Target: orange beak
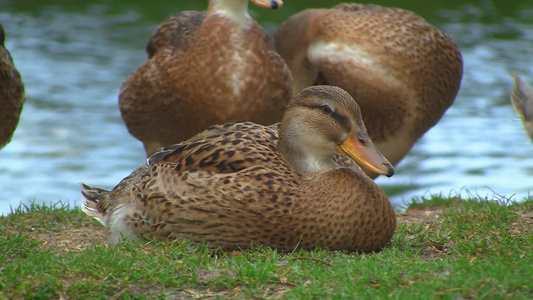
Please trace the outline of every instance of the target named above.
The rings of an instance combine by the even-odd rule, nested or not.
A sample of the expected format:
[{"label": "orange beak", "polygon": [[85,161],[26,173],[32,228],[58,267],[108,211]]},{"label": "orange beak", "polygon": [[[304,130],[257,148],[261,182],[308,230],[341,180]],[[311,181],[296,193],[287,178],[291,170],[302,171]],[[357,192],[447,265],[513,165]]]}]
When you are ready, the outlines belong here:
[{"label": "orange beak", "polygon": [[390,162],[382,155],[365,132],[355,132],[358,130],[352,130],[347,139],[337,146],[337,151],[340,153],[348,156],[355,160],[358,164],[372,172],[390,177],[394,174],[394,168]]},{"label": "orange beak", "polygon": [[283,6],[283,4],[282,0],[251,0],[255,5],[259,7],[271,9],[275,9],[279,8]]}]

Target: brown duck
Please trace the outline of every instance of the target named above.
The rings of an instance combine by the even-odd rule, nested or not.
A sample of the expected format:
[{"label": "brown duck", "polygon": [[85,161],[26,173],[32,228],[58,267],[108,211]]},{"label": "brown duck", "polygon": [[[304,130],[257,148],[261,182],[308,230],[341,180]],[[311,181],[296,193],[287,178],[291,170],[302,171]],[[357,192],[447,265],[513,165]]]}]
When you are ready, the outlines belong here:
[{"label": "brown duck", "polygon": [[533,88],[526,82],[522,80],[520,76],[516,73],[513,74],[514,83],[514,87],[511,94],[511,102],[515,111],[521,119],[524,127],[526,131],[529,135],[533,142]]},{"label": "brown duck", "polygon": [[5,33],[2,25],[0,23],[0,107],[0,148],[2,148],[8,143],[9,143],[18,124],[24,101],[25,101],[25,95],[24,86],[20,74],[14,65],[13,60],[9,52],[5,47]]},{"label": "brown duck", "polygon": [[[147,46],[148,59],[133,73],[123,83],[119,96],[119,105],[122,117],[130,133],[142,142],[148,156],[154,153],[158,148],[185,140],[189,138],[213,124],[241,121],[252,121],[264,124],[270,124],[280,121],[284,110],[292,95],[292,77],[288,68],[275,49],[273,40],[247,13],[248,0],[210,0],[207,13],[193,12],[185,12],[169,17],[154,34]],[[262,7],[275,8],[282,6],[281,0],[252,0],[254,4]]]},{"label": "brown duck", "polygon": [[312,84],[327,84],[342,87],[358,100],[369,135],[379,150],[395,165],[408,153],[415,142],[438,121],[454,100],[460,86],[462,75],[462,57],[457,47],[448,36],[429,24],[421,17],[410,11],[373,5],[351,4],[340,4],[330,9],[309,9],[292,16],[280,26],[274,36],[277,49],[288,65],[294,78],[294,93]]},{"label": "brown duck", "polygon": [[160,241],[172,238],[182,238],[198,242],[208,242],[210,246],[225,249],[248,248],[252,245],[264,245],[284,250],[324,247],[331,250],[368,251],[379,250],[390,241],[396,226],[395,214],[385,193],[355,164],[349,168],[341,167],[331,159],[336,155],[344,154],[375,173],[393,176],[394,168],[374,146],[366,131],[358,105],[350,95],[340,88],[331,86],[314,86],[302,90],[290,102],[279,129],[279,141],[275,126],[264,126],[250,122],[213,126],[191,139],[162,149],[149,158],[147,164],[133,172],[110,191],[84,185],[86,201],[83,206],[84,211],[104,224],[109,231],[109,244],[116,244],[126,237],[136,240],[146,236]]}]

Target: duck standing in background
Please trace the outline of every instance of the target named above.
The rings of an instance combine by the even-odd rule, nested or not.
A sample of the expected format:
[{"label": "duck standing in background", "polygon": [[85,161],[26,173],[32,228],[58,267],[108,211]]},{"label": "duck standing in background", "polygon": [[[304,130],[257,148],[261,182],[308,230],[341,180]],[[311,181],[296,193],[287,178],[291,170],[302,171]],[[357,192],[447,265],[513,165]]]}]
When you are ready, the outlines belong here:
[{"label": "duck standing in background", "polygon": [[401,9],[381,7],[377,5],[340,4],[330,9],[308,9],[292,16],[280,26],[274,36],[277,49],[288,65],[294,78],[294,93],[310,85],[319,84],[337,85],[348,91],[358,102],[369,134],[379,150],[395,165],[408,153],[415,142],[438,121],[453,102],[460,87],[463,66],[461,53],[450,38],[415,13]]},{"label": "duck standing in background", "polygon": [[5,34],[3,26],[0,23],[0,108],[0,149],[10,142],[19,121],[25,99],[25,91],[21,76],[15,66],[12,58],[9,52],[5,47]]},{"label": "duck standing in background", "polygon": [[523,123],[525,129],[533,142],[533,88],[529,84],[522,80],[520,76],[515,72],[512,76],[514,80],[514,86],[511,95],[511,102],[513,106],[515,111],[521,119]]},{"label": "duck standing in background", "polygon": [[[248,13],[248,0],[210,0],[206,14],[195,12],[184,12],[166,19],[148,43],[147,50],[149,58],[133,73],[123,83],[119,96],[119,105],[122,117],[130,133],[142,142],[148,156],[154,153],[158,148],[185,140],[213,124],[248,120],[263,124],[270,124],[280,121],[284,110],[292,95],[292,77],[287,66],[276,51],[273,40]],[[280,0],[251,0],[260,7],[277,8],[283,4]]]},{"label": "duck standing in background", "polygon": [[275,126],[264,126],[249,122],[214,126],[191,139],[162,149],[148,159],[148,164],[136,170],[110,191],[83,185],[85,200],[83,211],[103,223],[109,231],[109,244],[116,244],[126,237],[136,240],[147,237],[162,241],[172,238],[185,238],[197,243],[206,242],[212,247],[227,250],[248,248],[252,245],[263,245],[282,250],[325,248],[332,250],[363,251],[378,251],[390,241],[396,226],[395,213],[385,193],[359,167],[347,168],[341,167],[332,160],[333,156],[340,153],[358,162],[361,166],[379,174],[392,176],[394,172],[392,165],[374,146],[366,131],[357,102],[345,91],[334,86],[313,86],[300,91],[289,104],[280,125],[278,141]]}]

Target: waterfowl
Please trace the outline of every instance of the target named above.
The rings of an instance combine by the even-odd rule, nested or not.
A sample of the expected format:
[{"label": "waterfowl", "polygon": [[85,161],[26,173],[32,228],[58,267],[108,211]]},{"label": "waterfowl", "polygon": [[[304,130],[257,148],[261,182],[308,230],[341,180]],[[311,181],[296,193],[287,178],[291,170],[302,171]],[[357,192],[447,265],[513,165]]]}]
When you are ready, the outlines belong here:
[{"label": "waterfowl", "polygon": [[400,9],[351,3],[337,5],[330,9],[308,9],[292,16],[281,25],[274,35],[276,48],[288,65],[294,78],[294,93],[312,84],[327,84],[342,87],[358,100],[368,132],[378,149],[395,165],[408,153],[415,142],[438,121],[454,100],[459,89],[462,76],[462,59],[460,51],[448,36],[429,24],[424,19],[412,12]]},{"label": "waterfowl", "polygon": [[9,143],[18,124],[24,101],[25,101],[25,95],[24,86],[20,74],[16,68],[9,52],[5,47],[5,34],[3,26],[0,23],[0,148],[2,148],[8,143]]},{"label": "waterfowl", "polygon": [[511,95],[511,102],[516,112],[521,119],[523,123],[524,127],[526,131],[529,135],[533,142],[533,88],[529,84],[522,80],[520,76],[515,72],[512,76],[514,80],[514,86]]},{"label": "waterfowl", "polygon": [[[229,122],[251,121],[263,124],[270,124],[280,121],[284,110],[292,95],[292,77],[287,66],[276,51],[273,40],[247,13],[248,0],[210,0],[206,14],[195,12],[184,12],[170,17],[162,23],[147,45],[148,59],[123,82],[119,95],[119,106],[122,117],[130,133],[142,142],[148,156],[154,153],[158,148],[185,140],[213,124],[221,124]],[[282,6],[281,0],[251,0],[260,7],[275,8]]]},{"label": "waterfowl", "polygon": [[246,249],[253,245],[264,245],[281,250],[308,249],[323,247],[333,250],[362,251],[377,251],[390,241],[396,226],[395,214],[385,193],[358,167],[349,168],[341,167],[332,160],[333,155],[344,154],[375,173],[392,176],[394,172],[392,165],[374,146],[366,131],[357,102],[345,91],[334,86],[314,86],[301,90],[290,102],[279,127],[279,138],[275,126],[265,126],[249,122],[213,126],[189,140],[163,148],[148,159],[146,165],[139,168],[110,191],[83,185],[85,201],[82,211],[103,223],[109,231],[109,244],[115,244],[127,237],[135,240],[146,237],[161,241],[171,238],[188,239],[198,243],[207,242],[211,247],[229,250],[237,248]]}]

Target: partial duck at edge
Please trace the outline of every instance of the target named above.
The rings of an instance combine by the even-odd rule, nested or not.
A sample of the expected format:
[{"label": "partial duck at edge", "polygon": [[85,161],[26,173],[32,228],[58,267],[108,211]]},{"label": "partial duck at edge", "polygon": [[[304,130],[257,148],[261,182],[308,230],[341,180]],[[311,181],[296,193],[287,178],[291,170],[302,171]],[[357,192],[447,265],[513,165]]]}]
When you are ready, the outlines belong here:
[{"label": "partial duck at edge", "polygon": [[5,34],[3,26],[0,23],[0,149],[10,142],[17,126],[19,121],[25,99],[25,91],[21,76],[15,66],[12,58],[5,46]]},{"label": "partial duck at edge", "polygon": [[513,73],[512,76],[514,80],[514,86],[510,97],[512,105],[514,109],[517,114],[521,119],[524,127],[530,138],[533,142],[533,87],[532,87],[520,77],[517,73]]}]

